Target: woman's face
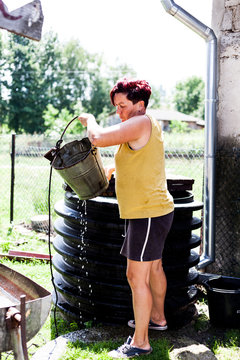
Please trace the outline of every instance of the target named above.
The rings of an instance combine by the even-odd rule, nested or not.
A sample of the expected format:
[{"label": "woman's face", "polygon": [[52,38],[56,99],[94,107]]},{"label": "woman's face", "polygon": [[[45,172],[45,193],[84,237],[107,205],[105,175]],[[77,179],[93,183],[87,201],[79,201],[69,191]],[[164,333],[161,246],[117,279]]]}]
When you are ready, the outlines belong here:
[{"label": "woman's face", "polygon": [[114,104],[116,107],[116,112],[119,116],[122,122],[123,122],[134,116],[138,115],[140,110],[142,109],[142,101],[139,102],[135,104],[132,103],[132,101],[127,99],[127,95],[124,93],[116,93],[114,97]]}]

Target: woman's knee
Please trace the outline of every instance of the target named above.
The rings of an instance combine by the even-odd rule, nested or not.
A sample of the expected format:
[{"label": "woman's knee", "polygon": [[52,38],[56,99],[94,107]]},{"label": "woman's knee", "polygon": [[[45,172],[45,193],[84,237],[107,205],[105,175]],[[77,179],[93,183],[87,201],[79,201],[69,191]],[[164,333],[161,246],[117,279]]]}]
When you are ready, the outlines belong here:
[{"label": "woman's knee", "polygon": [[127,268],[126,275],[128,282],[132,290],[133,289],[142,288],[145,286],[149,286],[149,276],[143,272],[142,273],[138,271],[137,271],[130,266],[130,267]]},{"label": "woman's knee", "polygon": [[132,271],[132,270],[129,266],[126,271],[126,275],[127,279],[128,282],[131,287],[131,288],[136,286],[136,285],[138,281],[137,282],[137,277],[134,271]]}]

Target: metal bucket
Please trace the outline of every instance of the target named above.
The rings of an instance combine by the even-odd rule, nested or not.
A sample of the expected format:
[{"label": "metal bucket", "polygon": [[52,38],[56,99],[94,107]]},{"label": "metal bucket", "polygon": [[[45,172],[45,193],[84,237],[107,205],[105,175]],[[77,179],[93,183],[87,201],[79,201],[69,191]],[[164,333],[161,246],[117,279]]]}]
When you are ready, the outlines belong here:
[{"label": "metal bucket", "polygon": [[46,154],[44,156],[51,161],[51,165],[78,196],[82,200],[90,199],[99,195],[106,190],[109,184],[104,170],[99,149],[92,145],[90,141],[87,137],[79,141],[76,140],[66,144],[61,148],[60,147],[64,133],[72,121],[76,119],[76,117],[71,120],[65,129],[60,139],[56,144],[56,148],[52,149]]}]

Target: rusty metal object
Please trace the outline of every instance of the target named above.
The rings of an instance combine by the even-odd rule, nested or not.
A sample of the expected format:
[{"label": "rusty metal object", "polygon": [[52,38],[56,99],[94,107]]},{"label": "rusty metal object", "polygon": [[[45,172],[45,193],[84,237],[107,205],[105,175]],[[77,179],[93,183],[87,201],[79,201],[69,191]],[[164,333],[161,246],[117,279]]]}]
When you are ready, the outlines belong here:
[{"label": "rusty metal object", "polygon": [[14,354],[15,360],[28,360],[27,346],[26,341],[26,330],[25,307],[25,300],[26,296],[24,295],[20,296],[21,302],[20,309],[21,307],[21,312],[14,307],[10,307],[7,311],[6,316],[6,327],[8,331],[11,335],[11,343]]},{"label": "rusty metal object", "polygon": [[[24,344],[36,335],[46,320],[50,310],[51,302],[51,293],[30,279],[0,263],[0,353],[15,349],[15,360],[27,360],[26,350],[24,350]],[[21,312],[21,319],[20,326],[18,326],[19,316]],[[26,327],[25,324],[25,317],[26,319]]]},{"label": "rusty metal object", "polygon": [[21,313],[14,307],[10,307],[7,312],[6,315],[6,325],[8,330],[19,327],[21,323]]},{"label": "rusty metal object", "polygon": [[8,11],[7,7],[2,0],[0,0],[0,28],[5,29],[16,34],[38,41],[41,39],[43,20],[44,19],[42,10],[41,1],[39,0],[35,0],[21,7],[10,12]]},{"label": "rusty metal object", "polygon": [[21,295],[20,299],[21,303],[20,305],[21,313],[21,342],[24,355],[24,359],[27,360],[28,360],[27,344],[26,335],[26,297],[25,295]]}]

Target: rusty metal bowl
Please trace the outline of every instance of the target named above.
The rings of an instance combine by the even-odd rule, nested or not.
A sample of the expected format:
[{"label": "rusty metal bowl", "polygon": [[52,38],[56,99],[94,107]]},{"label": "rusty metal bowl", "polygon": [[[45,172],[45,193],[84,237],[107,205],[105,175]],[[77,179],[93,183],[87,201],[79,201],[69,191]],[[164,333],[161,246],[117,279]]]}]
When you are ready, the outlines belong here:
[{"label": "rusty metal bowl", "polygon": [[47,318],[51,307],[51,293],[33,281],[21,274],[0,263],[0,353],[7,351],[12,350],[12,334],[6,323],[6,315],[9,308],[14,307],[20,311],[20,296],[25,295],[26,297],[25,309],[26,319],[26,341],[28,341],[35,336],[43,325]]}]

